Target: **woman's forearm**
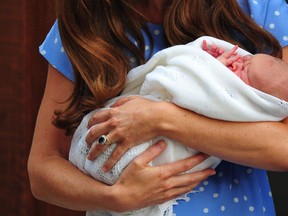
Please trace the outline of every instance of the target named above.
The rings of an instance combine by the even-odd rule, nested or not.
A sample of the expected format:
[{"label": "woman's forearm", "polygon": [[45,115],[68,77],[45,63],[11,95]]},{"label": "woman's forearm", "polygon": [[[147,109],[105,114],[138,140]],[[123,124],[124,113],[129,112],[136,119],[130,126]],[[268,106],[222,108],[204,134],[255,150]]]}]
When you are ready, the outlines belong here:
[{"label": "woman's forearm", "polygon": [[79,170],[74,167],[66,160],[60,157],[56,156],[49,159],[34,163],[31,160],[30,169],[30,176],[31,188],[34,196],[38,199],[65,208],[80,211],[93,210],[110,209],[116,204],[108,205],[111,201],[112,194],[110,189],[106,186],[85,175]]},{"label": "woman's forearm", "polygon": [[117,182],[111,186],[104,185],[83,173],[75,167],[68,160],[72,136],[65,136],[65,131],[54,126],[51,122],[52,117],[55,110],[62,110],[67,107],[67,103],[59,103],[67,100],[73,90],[74,84],[62,75],[54,68],[50,65],[49,69],[46,87],[37,118],[33,140],[28,162],[28,170],[32,193],[37,198],[44,201],[66,208],[83,211],[92,210],[103,210],[120,212],[149,206],[165,202],[191,190],[202,181],[215,172],[208,169],[204,171],[190,174],[178,175],[189,169],[206,159],[204,155],[200,155],[167,165],[151,167],[148,164],[165,150],[165,144],[160,142],[152,146],[146,151],[135,159],[131,163],[124,171]]},{"label": "woman's forearm", "polygon": [[168,137],[179,141],[189,146],[207,154],[216,156],[222,159],[241,164],[270,170],[276,170],[281,171],[288,170],[288,120],[280,122],[237,123],[211,119],[194,113],[184,109],[180,108],[175,105],[166,102],[162,107],[165,111],[161,112],[163,123],[161,124],[161,134]]}]

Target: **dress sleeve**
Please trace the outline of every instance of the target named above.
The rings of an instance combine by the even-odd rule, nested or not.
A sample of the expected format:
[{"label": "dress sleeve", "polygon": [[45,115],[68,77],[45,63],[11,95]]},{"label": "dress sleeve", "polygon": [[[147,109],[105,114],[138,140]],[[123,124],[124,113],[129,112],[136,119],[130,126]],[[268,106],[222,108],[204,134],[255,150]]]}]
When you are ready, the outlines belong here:
[{"label": "dress sleeve", "polygon": [[62,44],[58,28],[58,23],[56,20],[54,24],[52,27],[46,37],[43,43],[39,46],[39,51],[48,62],[60,72],[69,79],[73,81],[74,81],[74,75],[72,65],[62,45]]},{"label": "dress sleeve", "polygon": [[249,11],[251,16],[258,24],[271,33],[276,37],[282,46],[287,46],[288,44],[288,27],[287,23],[288,17],[288,6],[285,0],[246,0],[248,6],[247,11]]}]

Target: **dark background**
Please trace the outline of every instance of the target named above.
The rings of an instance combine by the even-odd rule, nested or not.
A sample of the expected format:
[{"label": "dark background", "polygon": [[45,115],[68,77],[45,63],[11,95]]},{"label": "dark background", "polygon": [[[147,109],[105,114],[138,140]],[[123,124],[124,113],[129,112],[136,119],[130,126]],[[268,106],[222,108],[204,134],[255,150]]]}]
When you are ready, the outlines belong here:
[{"label": "dark background", "polygon": [[[54,21],[54,0],[0,0],[0,213],[1,216],[68,216],[85,215],[83,212],[74,212],[53,206],[34,199],[30,191],[26,165],[30,148],[36,116],[44,88],[47,69],[47,63],[38,53],[38,48],[48,31]],[[277,216],[288,216],[288,173],[269,173],[273,193],[277,210]]]}]

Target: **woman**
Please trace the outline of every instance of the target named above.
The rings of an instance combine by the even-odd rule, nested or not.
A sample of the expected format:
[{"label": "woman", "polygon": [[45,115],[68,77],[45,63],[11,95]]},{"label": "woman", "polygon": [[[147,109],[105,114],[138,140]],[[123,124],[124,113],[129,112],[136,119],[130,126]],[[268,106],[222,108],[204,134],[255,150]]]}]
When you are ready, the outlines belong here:
[{"label": "woman", "polygon": [[[120,179],[112,186],[103,185],[84,175],[67,161],[71,138],[64,133],[71,134],[85,113],[102,105],[109,99],[120,93],[125,84],[126,73],[132,65],[143,63],[154,53],[168,46],[187,43],[203,35],[214,36],[240,45],[252,53],[268,51],[275,56],[281,56],[280,45],[273,37],[260,28],[241,12],[236,1],[226,0],[205,1],[201,0],[189,1],[94,1],[58,0],[58,20],[62,43],[72,65],[66,62],[64,49],[56,50],[60,43],[57,22],[48,36],[48,42],[42,46],[42,54],[46,54],[50,63],[48,75],[45,93],[39,112],[28,166],[33,194],[38,198],[63,207],[78,210],[98,210],[125,211],[160,203],[176,197],[193,189],[201,182],[197,192],[175,207],[174,212],[178,215],[189,215],[190,211],[197,215],[204,215],[208,213],[216,215],[275,215],[267,177],[265,171],[243,166],[244,165],[273,170],[288,170],[288,161],[284,159],[287,154],[287,120],[277,123],[231,123],[209,119],[184,110],[172,104],[163,102],[153,102],[135,97],[127,98],[117,102],[111,110],[97,114],[91,120],[89,126],[98,124],[87,137],[87,142],[90,146],[100,135],[105,135],[118,144],[113,156],[102,170],[108,170],[127,149],[157,135],[163,135],[176,140],[207,154],[214,155],[231,162],[223,162],[217,169],[218,174],[203,181],[215,172],[208,170],[192,174],[182,175],[177,174],[189,169],[206,158],[204,154],[169,165],[158,167],[149,167],[148,163],[163,151],[165,144],[160,142],[135,160],[124,172]],[[106,147],[97,145],[88,158],[93,159]],[[54,124],[57,128],[50,123],[56,109]],[[131,134],[129,128],[138,131]],[[72,67],[75,72],[73,76]]]}]

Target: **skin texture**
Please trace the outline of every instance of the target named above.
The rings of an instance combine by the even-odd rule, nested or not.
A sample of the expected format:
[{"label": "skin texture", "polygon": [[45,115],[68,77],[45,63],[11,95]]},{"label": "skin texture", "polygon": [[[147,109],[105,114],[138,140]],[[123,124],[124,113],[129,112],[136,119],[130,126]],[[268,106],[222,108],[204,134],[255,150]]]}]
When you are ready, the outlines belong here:
[{"label": "skin texture", "polygon": [[[259,54],[243,56],[238,55],[237,52],[238,46],[236,45],[231,49],[225,51],[219,47],[215,45],[210,47],[204,39],[202,46],[202,49],[210,54],[217,59],[239,77],[242,81],[251,86],[259,90],[279,98],[283,100],[288,101],[288,87],[286,82],[288,74],[288,63],[278,58],[265,54]],[[273,78],[277,77],[278,79]]]},{"label": "skin texture", "polygon": [[[65,109],[69,103],[67,99],[72,93],[74,84],[61,74],[53,67],[49,65],[46,87],[42,102],[39,111],[32,145],[28,163],[28,169],[32,192],[36,198],[62,207],[77,210],[104,210],[121,212],[161,203],[171,199],[192,189],[209,176],[215,174],[214,170],[206,170],[192,174],[178,175],[182,172],[189,169],[204,160],[207,156],[202,154],[172,164],[155,167],[151,167],[147,164],[164,150],[165,144],[160,142],[150,148],[130,164],[117,182],[111,187],[98,182],[84,174],[68,161],[68,154],[72,136],[66,136],[64,130],[55,127],[51,123],[55,110]],[[123,98],[115,104],[111,110],[97,113],[89,122],[89,126],[97,124],[86,138],[89,145],[97,139],[101,134],[107,134],[110,140],[118,143],[117,148],[106,165],[106,169],[110,168],[121,156],[125,151],[133,146],[150,139],[156,135],[163,135],[176,140],[201,151],[234,162],[274,170],[288,170],[287,147],[288,121],[272,123],[267,122],[261,123],[244,123],[239,124],[213,120],[200,116],[169,103],[161,102],[153,102],[136,97]],[[147,7],[142,11],[154,23],[162,22],[161,12],[165,1],[153,0],[147,2]],[[96,157],[103,149],[97,146],[95,151],[91,151],[90,159]],[[139,133],[131,133],[132,128],[140,128]],[[158,125],[150,124],[157,119]],[[145,134],[144,138],[138,134]],[[284,56],[288,56],[286,50]]]},{"label": "skin texture", "polygon": [[[49,67],[46,88],[39,112],[28,165],[29,174],[33,195],[39,199],[66,208],[77,210],[108,210],[121,212],[141,208],[145,206],[159,204],[176,197],[183,193],[188,192],[209,176],[215,173],[214,169],[192,174],[180,175],[177,174],[189,169],[204,160],[208,156],[201,154],[192,158],[169,165],[153,167],[147,165],[151,161],[165,149],[165,144],[161,142],[153,146],[135,160],[125,171],[115,185],[109,186],[98,182],[84,174],[74,166],[67,160],[71,141],[71,136],[66,136],[65,131],[57,128],[51,124],[51,118],[55,109],[59,109],[66,105],[66,103],[59,103],[65,100],[71,92],[73,88],[73,83],[66,78],[50,65]],[[154,182],[149,180],[154,178]]]},{"label": "skin texture", "polygon": [[[106,163],[103,170],[109,170],[130,147],[152,138],[157,134],[169,137],[200,151],[210,155],[214,155],[225,160],[245,165],[276,171],[288,171],[288,160],[286,156],[288,152],[288,120],[286,119],[281,122],[268,122],[240,123],[228,122],[210,119],[180,108],[173,104],[162,102],[152,102],[142,98],[133,96],[133,97],[122,98],[112,106],[112,109],[96,113],[89,122],[89,126],[95,125],[86,139],[87,143],[90,144],[102,134],[107,134],[110,140],[118,144],[110,159]],[[96,158],[102,151],[104,147],[96,145],[96,149],[90,152],[90,159]],[[279,83],[288,83],[287,76],[274,76],[272,82]],[[288,49],[283,49],[284,57],[286,60]],[[262,79],[260,74],[256,74],[254,79]],[[160,122],[156,126],[150,123],[154,121]],[[131,129],[139,128],[136,133]]]},{"label": "skin texture", "polygon": [[[263,54],[258,54],[250,57],[244,64],[244,70],[242,71],[242,75],[247,77],[249,84],[253,87],[275,96],[281,99],[288,101],[288,87],[286,82],[288,74],[288,63],[283,60]],[[277,79],[274,78],[277,77]],[[246,73],[245,71],[246,68]]]}]

